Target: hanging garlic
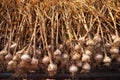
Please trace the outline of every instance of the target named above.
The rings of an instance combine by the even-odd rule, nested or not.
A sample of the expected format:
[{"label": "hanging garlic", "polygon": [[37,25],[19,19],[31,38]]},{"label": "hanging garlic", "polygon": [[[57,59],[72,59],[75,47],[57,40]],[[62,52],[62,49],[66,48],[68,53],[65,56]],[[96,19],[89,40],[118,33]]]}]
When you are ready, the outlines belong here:
[{"label": "hanging garlic", "polygon": [[8,66],[12,66],[14,63],[14,61],[12,60],[8,62]]},{"label": "hanging garlic", "polygon": [[0,50],[0,55],[3,55],[4,56],[8,54],[8,51],[6,50],[2,50],[1,52]]},{"label": "hanging garlic", "polygon": [[90,64],[88,63],[84,63],[82,67],[83,70],[89,71],[91,68]]},{"label": "hanging garlic", "polygon": [[76,74],[74,73],[78,72],[78,67],[76,65],[72,64],[69,68],[69,72],[73,74]]},{"label": "hanging garlic", "polygon": [[117,60],[120,64],[120,56],[119,57],[118,55]]},{"label": "hanging garlic", "polygon": [[38,59],[33,57],[31,61],[31,64],[34,65],[38,65]]},{"label": "hanging garlic", "polygon": [[114,39],[114,43],[120,42],[120,37],[117,37]]},{"label": "hanging garlic", "polygon": [[50,71],[56,71],[57,69],[57,65],[52,63],[51,62],[48,66],[47,70]]},{"label": "hanging garlic", "polygon": [[85,50],[85,54],[91,56],[92,54],[93,53],[89,50]]},{"label": "hanging garlic", "polygon": [[74,49],[77,50],[81,49],[79,48],[81,47],[77,44],[78,45],[75,45]]},{"label": "hanging garlic", "polygon": [[100,35],[95,35],[93,39],[94,41],[99,43],[100,41],[101,43],[101,39]]},{"label": "hanging garlic", "polygon": [[119,54],[119,52],[120,52],[118,47],[113,47],[110,49],[110,53],[113,54]]},{"label": "hanging garlic", "polygon": [[82,61],[85,62],[89,62],[90,60],[90,56],[85,54],[83,54],[82,57]]},{"label": "hanging garlic", "polygon": [[74,55],[73,53],[72,60],[76,60],[80,59],[81,55],[79,53],[75,53]]},{"label": "hanging garlic", "polygon": [[76,64],[78,67],[82,67],[82,63],[83,65],[82,61],[77,61]]},{"label": "hanging garlic", "polygon": [[63,53],[58,49],[54,52],[54,56],[61,55]]},{"label": "hanging garlic", "polygon": [[97,61],[101,61],[103,59],[103,55],[98,53],[98,54],[95,55],[95,60]]},{"label": "hanging garlic", "polygon": [[68,59],[69,58],[68,54],[64,53],[62,56],[63,59]]},{"label": "hanging garlic", "polygon": [[89,39],[86,41],[86,45],[89,46],[94,46],[95,44],[93,40],[91,39]]},{"label": "hanging garlic", "polygon": [[24,54],[21,56],[21,60],[26,61],[24,62],[28,62],[32,59],[31,58],[28,54]]},{"label": "hanging garlic", "polygon": [[111,60],[111,58],[107,56],[105,56],[103,60],[104,63],[106,63],[104,64],[108,66],[110,64]]},{"label": "hanging garlic", "polygon": [[57,72],[57,65],[52,63],[51,62],[48,66],[47,70],[48,70],[50,76],[54,76]]},{"label": "hanging garlic", "polygon": [[8,53],[5,57],[6,60],[11,60],[13,58],[12,54]]},{"label": "hanging garlic", "polygon": [[44,64],[48,64],[50,62],[50,58],[46,55],[45,55],[42,60],[43,65]]}]

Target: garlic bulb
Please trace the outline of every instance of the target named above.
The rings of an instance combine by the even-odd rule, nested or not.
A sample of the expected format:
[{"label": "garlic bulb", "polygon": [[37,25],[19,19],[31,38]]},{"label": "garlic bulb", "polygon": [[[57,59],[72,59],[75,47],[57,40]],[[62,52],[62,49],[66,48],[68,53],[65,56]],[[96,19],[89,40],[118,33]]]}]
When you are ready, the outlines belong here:
[{"label": "garlic bulb", "polygon": [[85,50],[85,54],[90,56],[91,54],[92,56],[92,52],[89,50]]},{"label": "garlic bulb", "polygon": [[111,62],[111,58],[107,56],[105,56],[103,60],[104,63],[110,63]]},{"label": "garlic bulb", "polygon": [[34,65],[38,65],[38,59],[33,57],[31,61],[31,64]]},{"label": "garlic bulb", "polygon": [[78,67],[82,67],[82,63],[83,65],[82,61],[77,61],[76,64]]},{"label": "garlic bulb", "polygon": [[28,54],[24,54],[21,56],[21,60],[26,61],[24,62],[28,62],[32,59],[31,58]]},{"label": "garlic bulb", "polygon": [[95,57],[96,62],[97,61],[101,61],[103,59],[103,55],[101,54],[96,54]]},{"label": "garlic bulb", "polygon": [[54,53],[55,57],[57,55],[61,55],[62,53],[58,48]]},{"label": "garlic bulb", "polygon": [[79,40],[82,44],[83,43],[85,42],[85,37],[80,37]]},{"label": "garlic bulb", "polygon": [[117,37],[114,39],[114,43],[120,42],[120,37]]},{"label": "garlic bulb", "polygon": [[8,62],[8,66],[12,66],[14,63],[14,61],[12,60]]},{"label": "garlic bulb", "polygon": [[16,61],[20,59],[19,55],[15,54],[17,55],[14,55],[12,60]]},{"label": "garlic bulb", "polygon": [[0,50],[0,55],[4,55],[3,56],[8,54],[8,51],[6,50],[2,50],[1,52]]},{"label": "garlic bulb", "polygon": [[11,60],[13,58],[12,54],[8,53],[5,57],[6,60]]},{"label": "garlic bulb", "polygon": [[119,54],[120,50],[119,52],[119,48],[115,47],[113,47],[110,49],[110,53],[113,54]]},{"label": "garlic bulb", "polygon": [[111,34],[112,39],[115,40],[116,37],[117,39],[117,36],[113,34]]},{"label": "garlic bulb", "polygon": [[90,64],[88,63],[84,63],[82,67],[83,70],[90,70],[91,68]]},{"label": "garlic bulb", "polygon": [[50,62],[50,58],[49,57],[45,55],[42,60],[43,65],[44,64],[48,64]]},{"label": "garlic bulb", "polygon": [[65,53],[62,55],[63,59],[68,59],[69,58],[68,54]]},{"label": "garlic bulb", "polygon": [[69,68],[70,73],[76,73],[78,71],[78,67],[77,66],[72,64]]},{"label": "garlic bulb", "polygon": [[93,40],[92,39],[88,39],[86,42],[86,45],[89,46],[93,46],[95,44]]},{"label": "garlic bulb", "polygon": [[37,49],[36,52],[36,54],[41,55],[41,53],[42,55],[41,50]]},{"label": "garlic bulb", "polygon": [[76,53],[72,56],[72,60],[76,60],[80,59],[81,55],[78,53]]},{"label": "garlic bulb", "polygon": [[52,71],[56,71],[57,69],[57,65],[52,63],[51,62],[48,66],[47,70],[51,72]]},{"label": "garlic bulb", "polygon": [[74,49],[77,50],[79,50],[80,46],[79,48],[79,45],[75,45]]},{"label": "garlic bulb", "polygon": [[88,61],[90,61],[90,56],[85,54],[82,55],[82,60],[83,62]]},{"label": "garlic bulb", "polygon": [[99,35],[95,35],[93,39],[95,41],[99,43],[100,41],[101,43],[101,37]]},{"label": "garlic bulb", "polygon": [[118,58],[117,56],[117,61],[120,62],[120,55]]}]

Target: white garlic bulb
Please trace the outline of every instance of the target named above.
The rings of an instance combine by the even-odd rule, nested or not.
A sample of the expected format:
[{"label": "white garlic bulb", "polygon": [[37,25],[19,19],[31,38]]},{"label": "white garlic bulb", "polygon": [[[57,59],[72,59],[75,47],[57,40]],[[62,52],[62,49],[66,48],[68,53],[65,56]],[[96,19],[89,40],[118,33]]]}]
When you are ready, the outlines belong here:
[{"label": "white garlic bulb", "polygon": [[96,62],[97,61],[101,61],[103,59],[103,55],[101,54],[96,54],[95,57]]},{"label": "white garlic bulb", "polygon": [[88,63],[84,63],[82,67],[83,70],[90,70],[91,68],[90,64]]},{"label": "white garlic bulb", "polygon": [[68,59],[69,58],[68,54],[65,53],[62,55],[63,59]]},{"label": "white garlic bulb", "polygon": [[42,60],[43,65],[44,64],[48,64],[50,62],[50,58],[46,55],[45,55]]},{"label": "white garlic bulb", "polygon": [[54,53],[55,57],[57,55],[61,55],[62,53],[58,48]]},{"label": "white garlic bulb", "polygon": [[85,50],[85,54],[90,56],[91,54],[92,56],[92,52],[89,50]]},{"label": "white garlic bulb", "polygon": [[6,60],[11,60],[13,58],[12,54],[8,53],[5,57]]},{"label": "white garlic bulb", "polygon": [[93,39],[93,40],[97,42],[101,42],[101,37],[99,35],[95,35]]},{"label": "white garlic bulb", "polygon": [[92,39],[88,39],[86,42],[87,47],[88,46],[91,46],[95,45],[94,41]]},{"label": "white garlic bulb", "polygon": [[51,62],[48,66],[47,70],[51,72],[52,71],[56,71],[57,69],[57,65],[52,63]]},{"label": "white garlic bulb", "polygon": [[31,58],[28,54],[24,54],[21,56],[21,60],[26,61],[24,62],[28,62],[32,59]]},{"label": "white garlic bulb", "polygon": [[85,54],[82,55],[82,60],[83,62],[88,61],[90,61],[90,56]]},{"label": "white garlic bulb", "polygon": [[70,73],[76,73],[78,71],[78,67],[77,66],[72,64],[69,68]]},{"label": "white garlic bulb", "polygon": [[81,55],[78,53],[76,53],[72,56],[72,60],[76,60],[80,59]]},{"label": "white garlic bulb", "polygon": [[82,63],[83,65],[82,61],[77,61],[76,64],[78,67],[82,67]]},{"label": "white garlic bulb", "polygon": [[31,61],[31,64],[34,65],[38,65],[38,59],[33,57]]},{"label": "white garlic bulb", "polygon": [[107,56],[105,56],[103,60],[104,63],[110,63],[111,62],[111,58]]},{"label": "white garlic bulb", "polygon": [[110,49],[110,53],[113,54],[119,54],[120,50],[119,52],[119,48],[115,47],[113,47]]},{"label": "white garlic bulb", "polygon": [[14,63],[14,61],[12,60],[8,62],[8,66],[12,66]]}]

